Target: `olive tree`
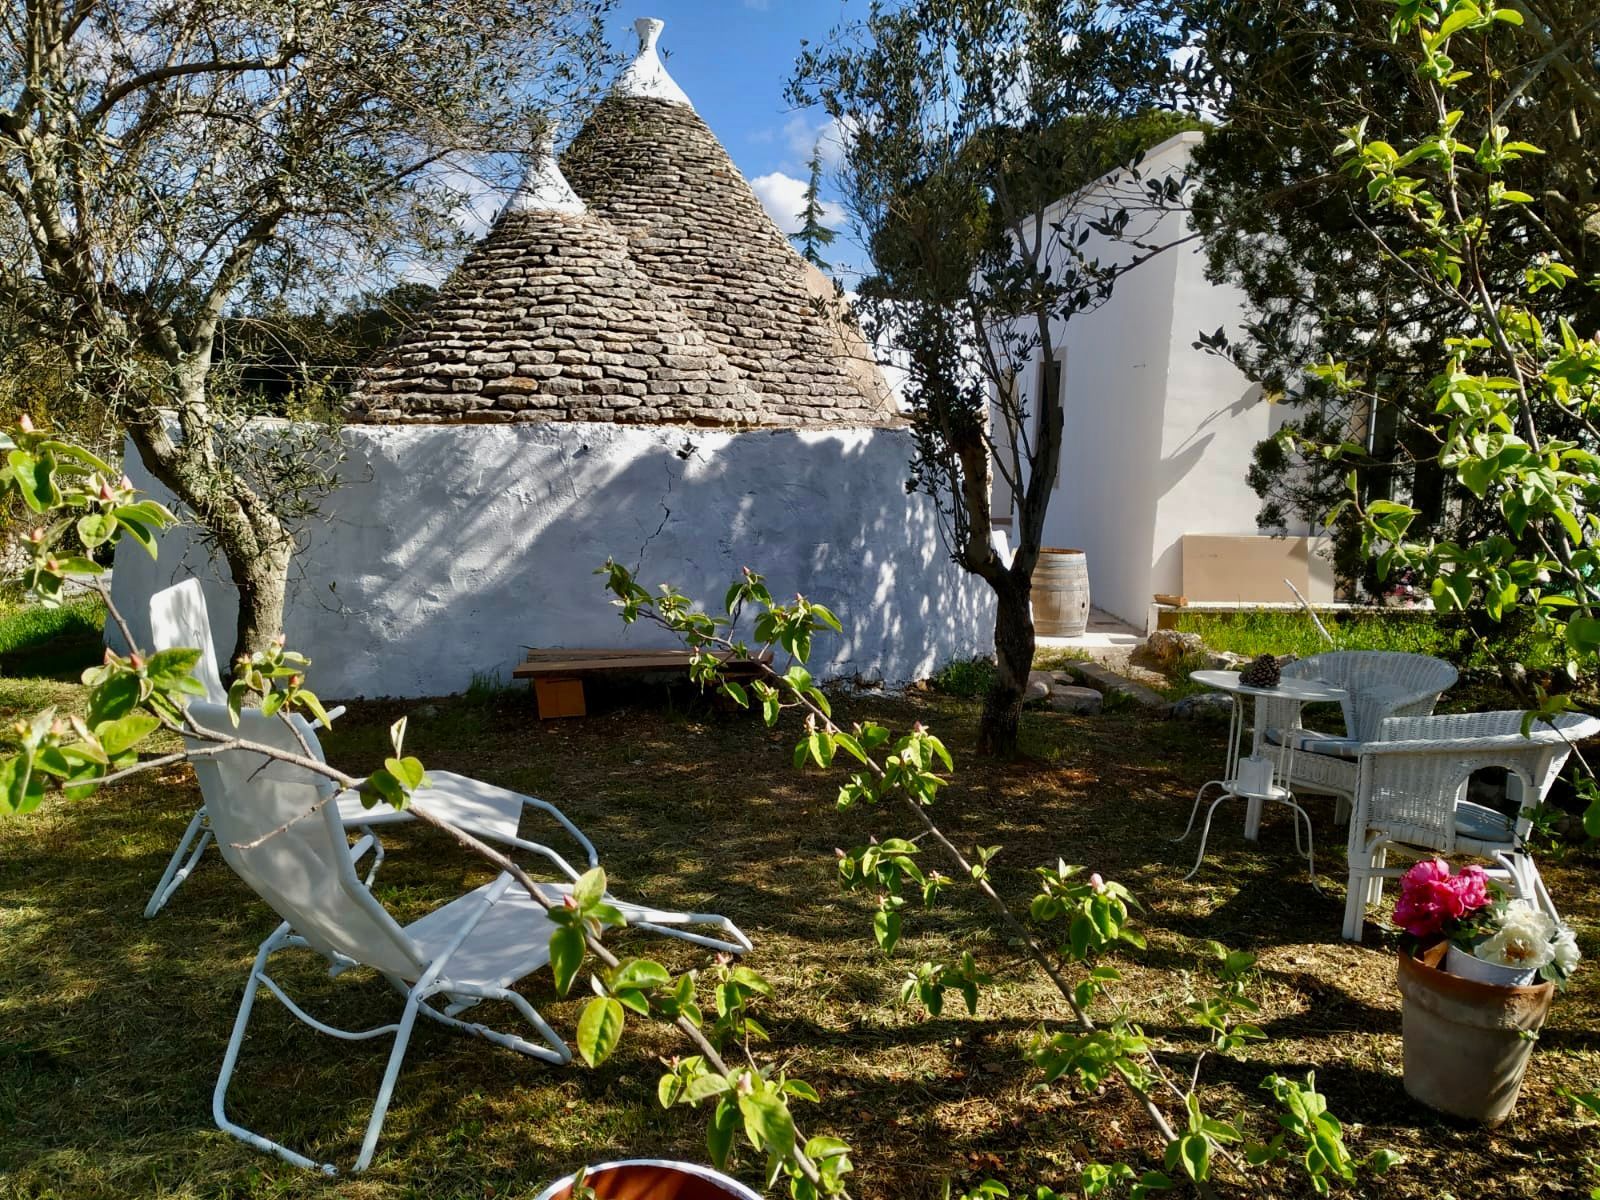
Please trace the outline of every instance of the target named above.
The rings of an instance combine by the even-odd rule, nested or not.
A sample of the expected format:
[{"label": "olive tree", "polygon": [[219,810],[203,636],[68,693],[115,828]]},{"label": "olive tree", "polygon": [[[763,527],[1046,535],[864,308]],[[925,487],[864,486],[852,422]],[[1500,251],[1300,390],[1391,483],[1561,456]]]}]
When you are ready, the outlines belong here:
[{"label": "olive tree", "polygon": [[[1180,177],[1146,178],[1134,169],[1086,186],[1142,148],[1128,136],[1144,115],[1175,103],[1180,29],[1173,6],[1154,0],[918,0],[896,5],[873,4],[864,20],[840,27],[825,44],[802,52],[789,91],[798,103],[819,103],[849,136],[841,170],[842,197],[872,258],[872,271],[859,287],[859,307],[870,334],[905,366],[915,442],[911,485],[936,499],[951,558],[994,590],[998,682],[985,705],[979,746],[985,753],[1011,754],[1036,641],[1029,607],[1032,578],[1061,456],[1063,415],[1053,396],[1034,406],[1016,383],[1029,363],[1056,361],[1066,321],[1105,302],[1117,278],[1188,234],[1169,235],[1160,218],[1182,198]],[[1015,498],[1014,555],[1008,563],[994,548],[992,498],[996,479]],[[1094,246],[1113,244],[1103,260]]]},{"label": "olive tree", "polygon": [[218,443],[216,369],[223,321],[273,304],[359,291],[442,258],[460,240],[463,201],[512,166],[510,155],[530,144],[535,111],[558,111],[582,101],[606,54],[598,25],[611,0],[334,0],[314,5],[295,0],[6,0],[0,10],[0,291],[35,337],[58,348],[72,387],[114,413],[148,468],[201,522],[227,562],[240,601],[236,653],[262,651],[280,629],[293,534],[276,490]]}]

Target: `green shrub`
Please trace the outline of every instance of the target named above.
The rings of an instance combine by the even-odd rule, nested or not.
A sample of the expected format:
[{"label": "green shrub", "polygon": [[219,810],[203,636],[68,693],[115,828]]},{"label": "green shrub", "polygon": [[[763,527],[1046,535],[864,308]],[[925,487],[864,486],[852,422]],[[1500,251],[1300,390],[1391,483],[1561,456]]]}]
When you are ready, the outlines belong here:
[{"label": "green shrub", "polygon": [[930,681],[935,690],[945,694],[961,698],[971,699],[983,696],[995,685],[997,678],[997,668],[993,662],[982,657],[952,660],[937,671]]}]

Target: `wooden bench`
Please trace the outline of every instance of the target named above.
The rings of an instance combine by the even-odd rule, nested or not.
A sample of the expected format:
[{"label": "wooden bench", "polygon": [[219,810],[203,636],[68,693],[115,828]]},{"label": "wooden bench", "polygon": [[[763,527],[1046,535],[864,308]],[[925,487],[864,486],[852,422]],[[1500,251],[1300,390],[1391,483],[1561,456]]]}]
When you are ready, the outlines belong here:
[{"label": "wooden bench", "polygon": [[[665,671],[687,672],[693,654],[689,649],[658,649],[529,648],[524,662],[513,669],[513,677],[530,679],[534,690],[539,718],[544,719],[586,716],[583,680],[586,676],[605,672],[622,673]],[[726,664],[725,673],[732,678],[748,678],[759,674],[762,666],[772,661],[771,651],[765,651],[754,660],[736,659],[730,652],[720,652],[715,656]]]}]

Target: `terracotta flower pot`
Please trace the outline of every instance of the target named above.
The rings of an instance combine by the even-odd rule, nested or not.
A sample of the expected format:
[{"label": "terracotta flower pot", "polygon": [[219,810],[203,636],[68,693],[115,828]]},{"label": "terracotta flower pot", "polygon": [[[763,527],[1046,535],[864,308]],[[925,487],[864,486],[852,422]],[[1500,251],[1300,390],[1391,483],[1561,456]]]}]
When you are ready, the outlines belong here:
[{"label": "terracotta flower pot", "polygon": [[[653,1160],[628,1160],[598,1165],[588,1169],[585,1183],[603,1200],[761,1200],[758,1194],[741,1184],[709,1168],[683,1163]],[[536,1200],[569,1200],[574,1176],[569,1176],[551,1185],[539,1194]]]},{"label": "terracotta flower pot", "polygon": [[1415,957],[1401,953],[1397,979],[1403,999],[1404,1085],[1409,1095],[1436,1110],[1493,1126],[1503,1122],[1515,1106],[1534,1042],[1522,1034],[1537,1032],[1547,1015],[1556,990],[1552,982],[1516,987],[1494,985],[1446,973],[1439,968],[1447,947],[1442,943]]}]

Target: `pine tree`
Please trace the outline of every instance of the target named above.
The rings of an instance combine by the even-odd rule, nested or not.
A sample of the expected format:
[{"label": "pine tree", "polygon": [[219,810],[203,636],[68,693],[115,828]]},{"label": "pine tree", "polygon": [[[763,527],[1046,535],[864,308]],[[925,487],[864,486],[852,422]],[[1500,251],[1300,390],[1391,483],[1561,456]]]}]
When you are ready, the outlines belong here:
[{"label": "pine tree", "polygon": [[837,235],[835,231],[823,224],[823,207],[819,196],[822,168],[820,141],[815,144],[809,164],[809,178],[804,196],[805,206],[797,216],[802,222],[801,230],[791,236],[791,240],[799,247],[804,258],[823,271],[831,269],[829,263],[822,258],[820,250],[834,242]]}]

